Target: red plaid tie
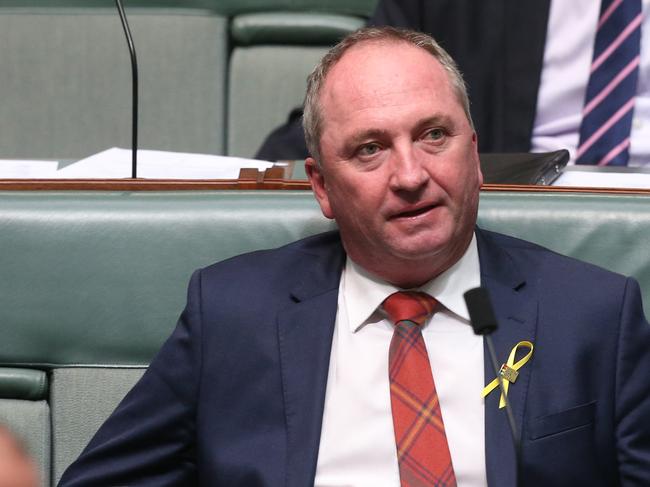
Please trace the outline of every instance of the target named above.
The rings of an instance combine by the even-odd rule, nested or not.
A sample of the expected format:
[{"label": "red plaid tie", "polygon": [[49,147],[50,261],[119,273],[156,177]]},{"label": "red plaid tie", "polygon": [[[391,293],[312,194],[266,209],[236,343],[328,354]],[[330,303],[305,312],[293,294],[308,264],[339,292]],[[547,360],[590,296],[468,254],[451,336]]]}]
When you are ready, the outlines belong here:
[{"label": "red plaid tie", "polygon": [[444,428],[443,420],[425,344],[421,332],[421,327],[437,308],[438,304],[434,298],[422,292],[397,292],[388,297],[383,303],[383,307],[395,327],[389,350],[389,370],[392,410],[400,476],[402,487],[442,487],[457,486]]}]

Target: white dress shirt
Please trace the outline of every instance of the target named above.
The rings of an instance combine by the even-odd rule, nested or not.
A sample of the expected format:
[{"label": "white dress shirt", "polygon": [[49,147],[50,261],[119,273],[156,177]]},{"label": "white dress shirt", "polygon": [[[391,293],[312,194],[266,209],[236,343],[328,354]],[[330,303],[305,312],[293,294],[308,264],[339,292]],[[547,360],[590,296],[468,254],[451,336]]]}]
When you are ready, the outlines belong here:
[{"label": "white dress shirt", "polygon": [[[592,59],[594,42],[600,7],[600,0],[553,0],[551,3],[540,86],[531,144],[531,152],[551,151],[565,148],[570,151],[572,165],[576,154],[583,107]],[[629,166],[641,166],[650,164],[650,18],[650,0],[642,0],[644,18],[641,27],[641,57],[631,136]]]},{"label": "white dress shirt", "polygon": [[[331,353],[323,421],[315,482],[315,487],[399,487],[399,475],[391,410],[388,371],[388,351],[394,328],[378,308],[385,298],[399,289],[370,275],[348,258],[340,281],[337,315]],[[424,324],[423,333],[439,398],[453,465],[459,487],[486,487],[484,425],[484,404],[480,395],[484,384],[483,339],[473,334],[463,296],[466,290],[480,285],[480,270],[475,236],[464,256],[453,267],[419,289],[435,297],[445,307]]]}]

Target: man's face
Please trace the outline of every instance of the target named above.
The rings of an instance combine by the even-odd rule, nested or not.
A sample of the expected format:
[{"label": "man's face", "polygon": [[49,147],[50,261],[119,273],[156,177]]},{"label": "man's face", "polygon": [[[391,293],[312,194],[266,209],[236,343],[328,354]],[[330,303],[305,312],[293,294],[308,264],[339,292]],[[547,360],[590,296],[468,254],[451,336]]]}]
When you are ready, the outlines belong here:
[{"label": "man's face", "polygon": [[423,283],[447,269],[461,257],[470,241],[475,223],[479,189],[482,182],[475,135],[453,90],[446,71],[430,53],[403,42],[383,42],[369,41],[352,47],[329,72],[321,93],[323,130],[320,142],[321,167],[312,159],[307,159],[306,168],[317,199],[324,215],[337,221],[346,251],[353,260],[372,273],[401,287],[412,287]]}]

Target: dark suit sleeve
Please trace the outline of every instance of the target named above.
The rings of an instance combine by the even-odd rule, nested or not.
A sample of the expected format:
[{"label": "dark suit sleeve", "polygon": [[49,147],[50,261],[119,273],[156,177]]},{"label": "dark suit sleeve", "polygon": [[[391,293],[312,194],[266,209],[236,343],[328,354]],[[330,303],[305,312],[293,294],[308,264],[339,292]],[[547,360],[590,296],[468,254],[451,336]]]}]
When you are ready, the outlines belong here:
[{"label": "dark suit sleeve", "polygon": [[647,486],[650,478],[650,326],[644,317],[639,286],[634,280],[629,278],[621,313],[621,324],[619,337],[615,379],[615,404],[616,438],[621,486]]},{"label": "dark suit sleeve", "polygon": [[195,413],[201,362],[200,293],[200,273],[196,272],[191,280],[188,293],[188,303],[175,330],[159,352],[142,378],[127,395],[84,450],[78,460],[71,465],[61,479],[60,486],[100,486],[119,485],[152,486],[184,486],[196,484],[195,446]]},{"label": "dark suit sleeve", "polygon": [[[426,9],[422,2],[428,3],[427,7],[436,8],[446,8],[447,10],[454,5],[448,5],[449,0],[380,0],[373,14],[368,21],[368,26],[391,26],[415,30],[430,33],[427,29],[426,14]],[[459,0],[451,0],[454,2]]]},{"label": "dark suit sleeve", "polygon": [[457,63],[467,84],[472,116],[478,136],[479,152],[528,152],[537,104],[537,96],[542,68],[550,0],[530,0],[523,2],[504,0],[381,0],[368,24],[377,26],[389,25],[417,30],[432,35]]},{"label": "dark suit sleeve", "polygon": [[256,159],[270,161],[293,160],[305,160],[309,155],[305,140],[302,122],[302,107],[297,107],[292,110],[286,123],[278,127],[271,132],[264,141],[255,156]]}]

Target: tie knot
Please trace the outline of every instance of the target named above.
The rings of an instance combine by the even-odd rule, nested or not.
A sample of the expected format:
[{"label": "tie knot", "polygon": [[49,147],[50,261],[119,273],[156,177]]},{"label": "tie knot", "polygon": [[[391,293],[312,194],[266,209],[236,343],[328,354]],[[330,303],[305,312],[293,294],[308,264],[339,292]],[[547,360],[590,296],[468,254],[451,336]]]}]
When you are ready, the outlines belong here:
[{"label": "tie knot", "polygon": [[392,294],[384,300],[382,305],[392,323],[396,324],[402,321],[408,320],[422,326],[425,322],[436,310],[438,303],[436,299],[426,293],[413,291],[401,291]]}]

